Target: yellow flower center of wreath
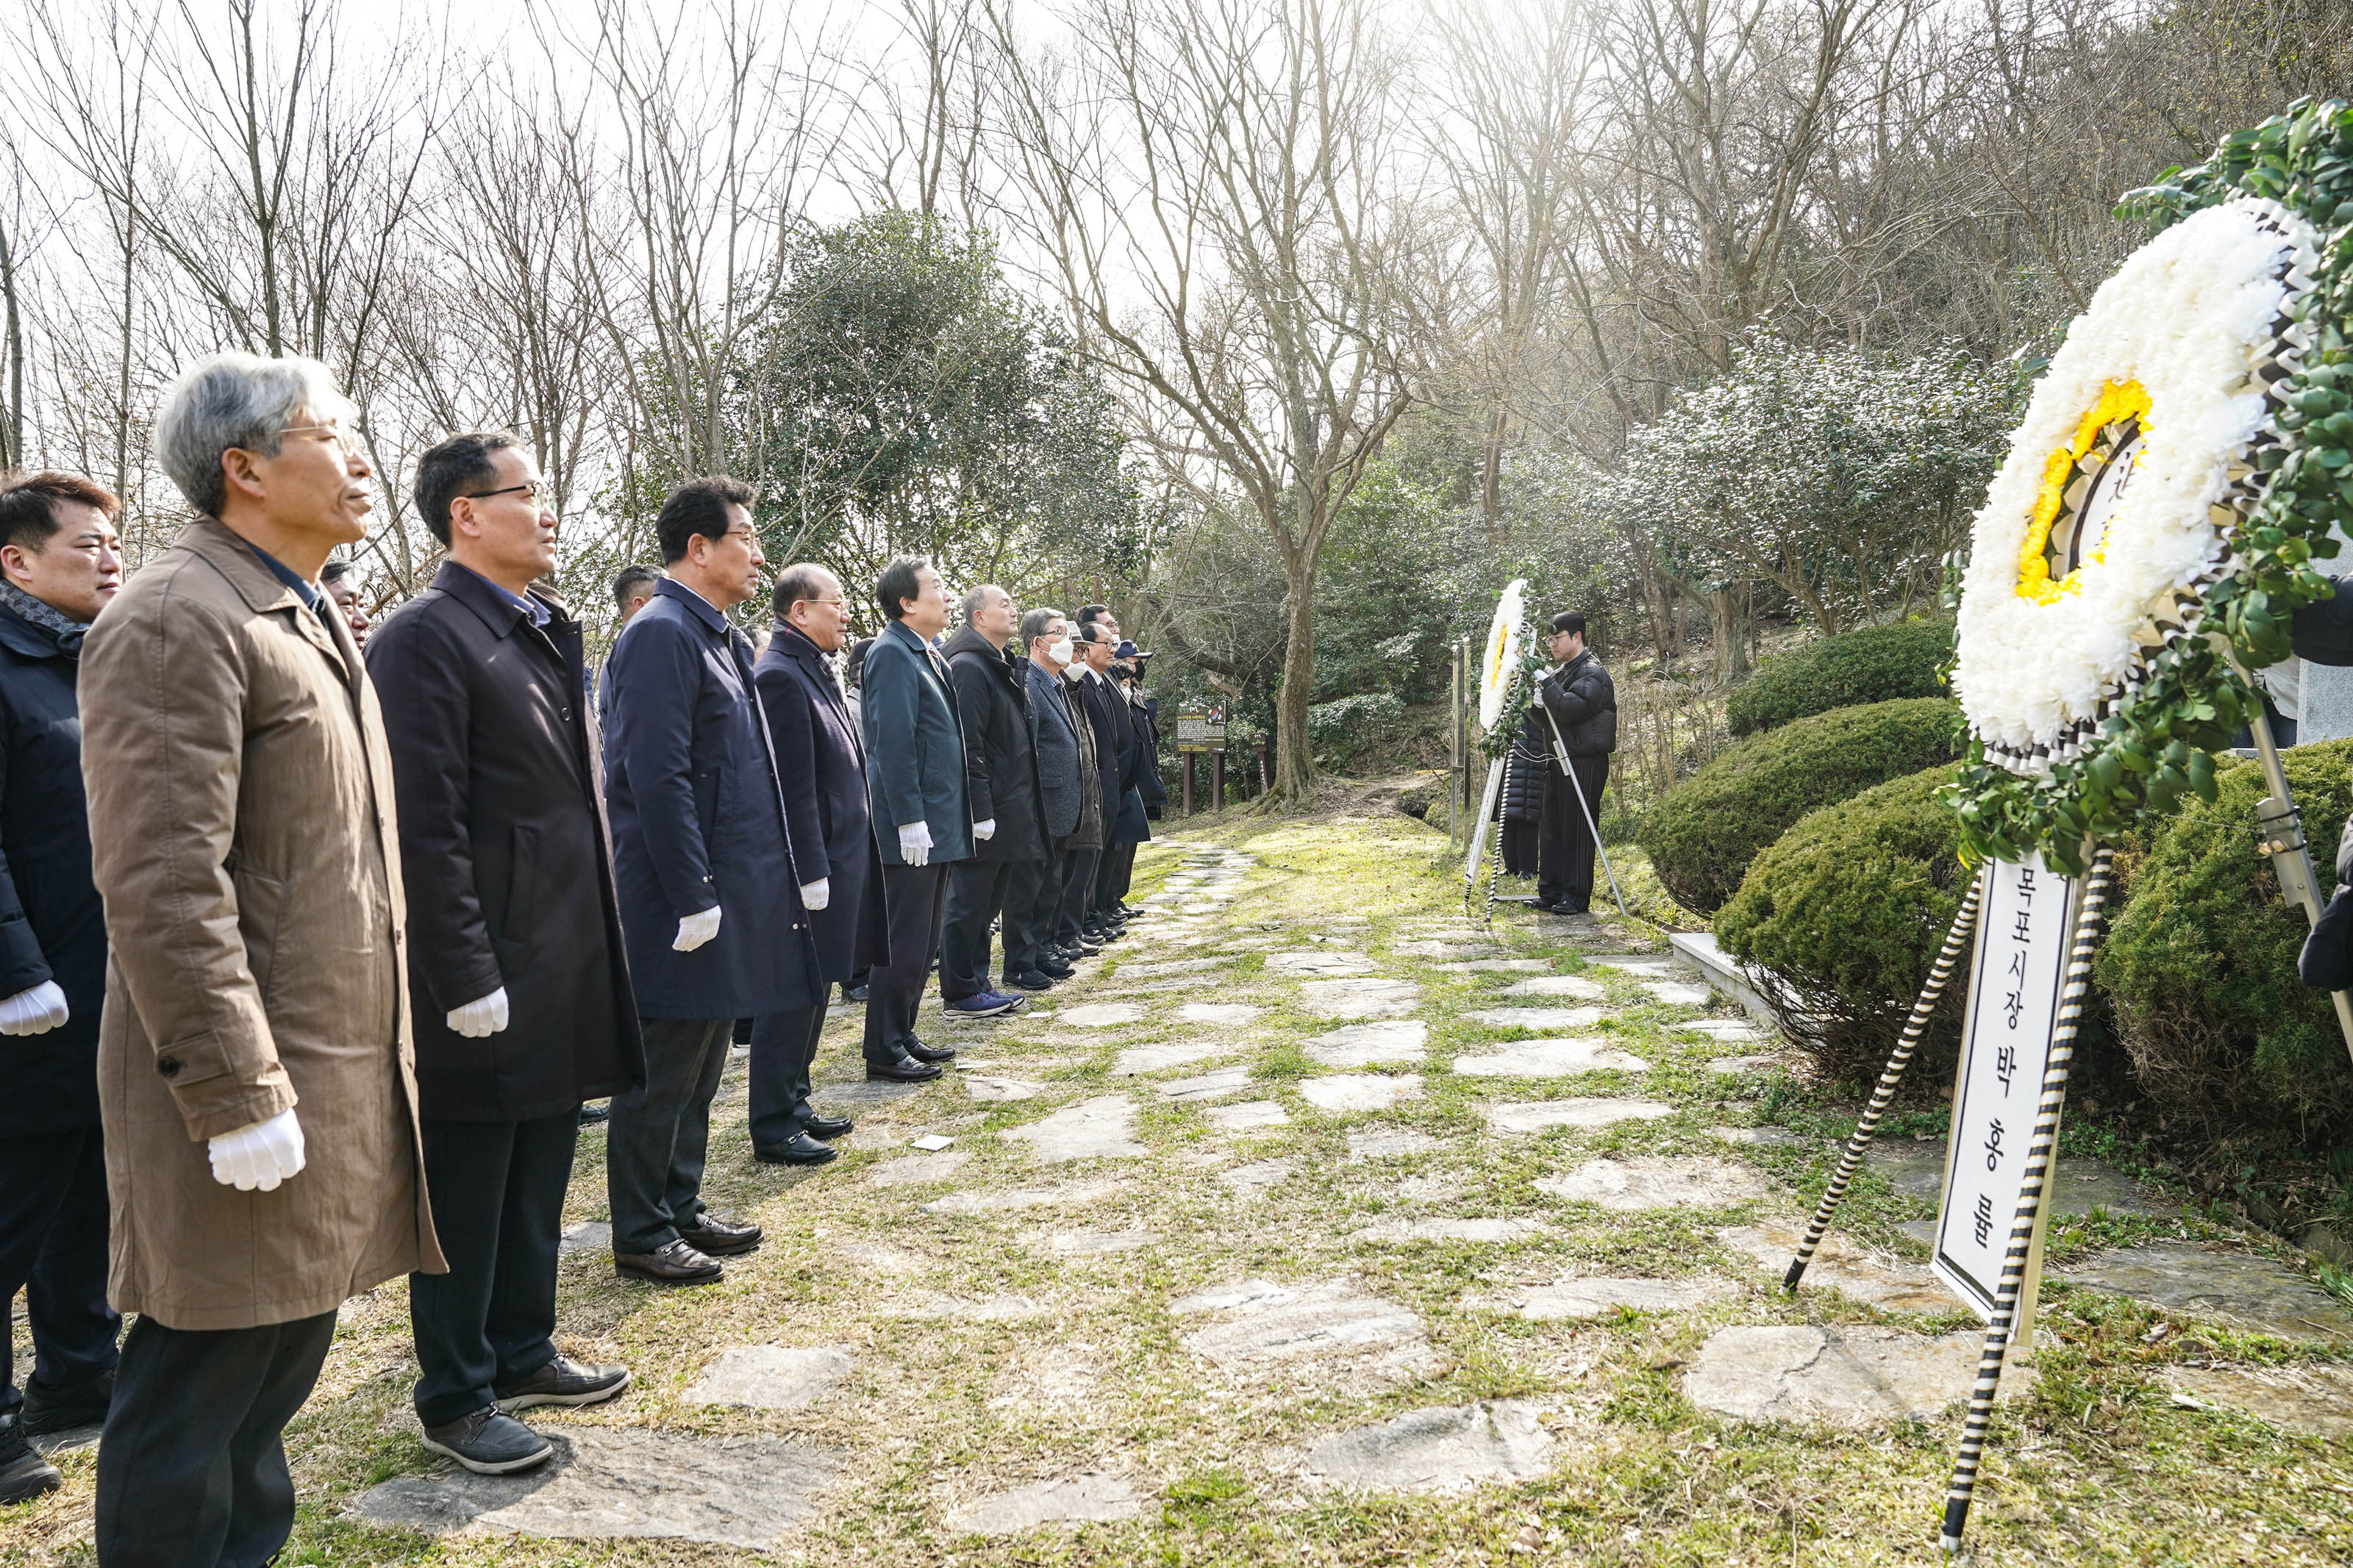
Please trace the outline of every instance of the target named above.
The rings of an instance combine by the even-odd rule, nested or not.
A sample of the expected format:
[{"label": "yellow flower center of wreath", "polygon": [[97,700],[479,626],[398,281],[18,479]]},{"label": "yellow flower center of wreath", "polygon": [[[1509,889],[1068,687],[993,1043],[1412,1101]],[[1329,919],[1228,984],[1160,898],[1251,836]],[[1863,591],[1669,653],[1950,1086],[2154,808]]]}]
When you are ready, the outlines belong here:
[{"label": "yellow flower center of wreath", "polygon": [[[2136,378],[2106,383],[2097,402],[2082,416],[2073,441],[2046,457],[2043,476],[2020,555],[2016,593],[2021,596],[2048,605],[2079,591],[2084,566],[2104,563],[2107,530],[2077,567],[2057,581],[2052,579],[2048,551],[2051,535],[2067,508],[2066,495],[2079,466],[2099,443],[2107,428],[2126,420],[2137,421],[2141,434],[2147,435],[2151,402],[2148,393]],[[2121,451],[2122,442],[2108,456],[2111,460]],[[2079,500],[2089,500],[2088,488]]]}]

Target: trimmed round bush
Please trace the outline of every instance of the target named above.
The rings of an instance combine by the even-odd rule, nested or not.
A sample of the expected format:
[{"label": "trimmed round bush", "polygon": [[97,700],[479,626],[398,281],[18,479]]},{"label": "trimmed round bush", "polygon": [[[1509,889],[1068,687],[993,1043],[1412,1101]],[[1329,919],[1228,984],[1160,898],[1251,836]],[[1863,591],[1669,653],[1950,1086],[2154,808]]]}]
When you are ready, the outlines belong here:
[{"label": "trimmed round bush", "polygon": [[1727,724],[1733,736],[1743,737],[1772,730],[1804,717],[1841,708],[1902,699],[1951,695],[1945,673],[1954,655],[1954,625],[1949,619],[1923,619],[1858,629],[1821,638],[1761,662],[1750,679],[1732,690],[1727,700]]},{"label": "trimmed round bush", "polygon": [[[1717,915],[1714,930],[1724,949],[1738,960],[1770,970],[1779,982],[1776,1005],[1783,1029],[1810,1052],[1830,1077],[1851,1079],[1875,1075],[1902,1029],[1957,910],[1968,879],[1957,858],[1957,821],[1936,794],[1952,777],[1949,766],[1936,766],[1892,780],[1806,816],[1757,857],[1738,891]],[[1917,1085],[1948,1083],[1957,1055],[1965,985],[1951,985],[1906,1079]]]},{"label": "trimmed round bush", "polygon": [[[2211,1131],[2285,1132],[2316,1147],[2353,1142],[2353,1068],[2328,995],[2300,984],[2295,964],[2307,929],[2304,916],[2283,902],[2269,862],[2255,848],[2255,805],[2267,792],[2256,763],[2223,759],[2214,805],[2192,797],[2153,835],[2145,853],[2125,858],[2129,885],[2096,961],[2095,980],[2113,1003],[2121,1038],[2143,1092],[2164,1106],[2169,1118]],[[2296,747],[2282,755],[2324,889],[2331,886],[2336,845],[2353,802],[2353,740]]]},{"label": "trimmed round bush", "polygon": [[1800,719],[1732,747],[1663,797],[1643,818],[1638,837],[1669,894],[1690,910],[1713,914],[1738,889],[1757,856],[1806,815],[1884,782],[1957,757],[1958,708],[1950,700],[1918,698],[1845,708]]}]

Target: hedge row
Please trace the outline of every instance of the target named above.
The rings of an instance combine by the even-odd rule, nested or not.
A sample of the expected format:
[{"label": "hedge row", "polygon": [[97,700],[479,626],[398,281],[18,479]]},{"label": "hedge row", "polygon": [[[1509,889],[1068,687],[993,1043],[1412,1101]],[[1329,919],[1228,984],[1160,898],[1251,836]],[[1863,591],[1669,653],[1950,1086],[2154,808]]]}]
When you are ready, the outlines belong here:
[{"label": "hedge row", "polygon": [[1763,732],[1808,716],[1852,706],[1901,699],[1950,695],[1946,675],[1954,655],[1954,623],[1948,619],[1924,619],[1864,628],[1821,638],[1766,660],[1727,699],[1727,724],[1736,738]]}]

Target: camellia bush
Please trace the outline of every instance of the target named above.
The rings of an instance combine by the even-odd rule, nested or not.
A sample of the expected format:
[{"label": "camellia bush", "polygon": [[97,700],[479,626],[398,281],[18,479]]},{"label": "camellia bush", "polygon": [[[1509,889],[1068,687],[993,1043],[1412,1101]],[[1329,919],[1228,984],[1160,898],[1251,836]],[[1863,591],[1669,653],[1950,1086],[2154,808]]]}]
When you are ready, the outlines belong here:
[{"label": "camellia bush", "polygon": [[1918,619],[1863,628],[1818,639],[1761,663],[1753,676],[1730,692],[1726,706],[1727,727],[1735,737],[1752,735],[1810,715],[1844,707],[1908,698],[1950,696],[1947,672],[1953,655],[1954,626],[1949,619]]},{"label": "camellia bush", "polygon": [[[1874,1077],[1915,1003],[1959,905],[1968,876],[1958,858],[1959,826],[1937,793],[1950,781],[1951,767],[1940,764],[1888,782],[1805,817],[1756,858],[1737,892],[1717,914],[1714,933],[1733,957],[1772,972],[1778,1024],[1834,1079]],[[1951,987],[1912,1070],[1915,1083],[1947,1081],[1956,1058],[1965,986]]]},{"label": "camellia bush", "polygon": [[1842,708],[1801,718],[1734,746],[1674,789],[1645,814],[1637,836],[1663,886],[1679,903],[1699,913],[1713,913],[1733,897],[1758,855],[1807,815],[1889,780],[1953,759],[1959,753],[1959,713],[1953,701],[1936,698],[1915,698]]},{"label": "camellia bush", "polygon": [[[2307,931],[2305,917],[2282,900],[2270,864],[2255,847],[2255,806],[2267,792],[2257,765],[2225,758],[2217,770],[2215,801],[2189,800],[2150,836],[2147,853],[2124,859],[2129,878],[2123,902],[2096,959],[2095,980],[2114,1004],[2118,1031],[2143,1090],[2164,1105],[2169,1117],[2213,1131],[2284,1131],[2316,1145],[2353,1142],[2353,1068],[2328,996],[2299,984],[2295,962]],[[2295,748],[2282,755],[2326,887],[2337,838],[2353,804],[2353,740]]]}]

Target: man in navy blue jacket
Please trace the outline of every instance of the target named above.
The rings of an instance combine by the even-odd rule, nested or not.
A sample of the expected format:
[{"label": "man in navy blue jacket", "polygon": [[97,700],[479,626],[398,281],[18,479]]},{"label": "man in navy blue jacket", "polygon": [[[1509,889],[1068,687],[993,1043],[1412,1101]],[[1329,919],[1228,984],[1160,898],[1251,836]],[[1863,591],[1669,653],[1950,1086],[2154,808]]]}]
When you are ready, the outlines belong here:
[{"label": "man in navy blue jacket", "polygon": [[806,881],[799,889],[816,940],[821,995],[814,1006],[758,1016],[753,1024],[749,1068],[750,1131],[755,1158],[765,1163],[817,1165],[837,1157],[829,1142],[850,1132],[850,1120],[818,1117],[809,1106],[811,1067],[826,1018],[828,987],[888,955],[881,856],[871,827],[863,747],[853,719],[824,657],[842,647],[849,620],[842,584],[824,567],[804,563],[787,567],[777,578],[772,602],[776,621],[772,642],[755,664],[754,678],[778,763],[794,864]]},{"label": "man in navy blue jacket", "polygon": [[14,1381],[13,1347],[0,1336],[0,1506],[58,1487],[61,1473],[28,1447],[27,1436],[103,1421],[109,1410],[121,1322],[107,1302],[110,1207],[95,1062],[108,952],[101,900],[93,880],[81,760],[77,679],[82,635],[122,584],[114,522],[120,508],[112,494],[75,476],[38,472],[0,488],[0,1037],[7,1094],[0,1100],[0,1330],[14,1295],[24,1288],[36,1363],[21,1397]]},{"label": "man in navy blue jacket", "polygon": [[939,948],[948,865],[972,856],[974,842],[994,834],[995,821],[974,822],[969,815],[965,753],[957,699],[945,661],[931,643],[946,626],[950,614],[942,580],[925,559],[906,556],[890,562],[878,579],[875,594],[889,624],[869,649],[861,679],[860,714],[869,767],[870,794],[890,913],[890,962],[871,970],[863,1047],[869,1078],[912,1082],[935,1078],[954,1049],[927,1047],[913,1032],[920,1001]]},{"label": "man in navy blue jacket", "polygon": [[628,961],[643,1023],[646,1087],[615,1098],[607,1152],[616,1267],[622,1275],[669,1283],[698,1283],[721,1277],[717,1257],[749,1250],[761,1237],[757,1226],[731,1224],[705,1212],[701,1197],[710,1107],[726,1061],[734,1020],[815,1006],[825,992],[799,886],[791,852],[777,769],[755,693],[751,645],[724,613],[756,594],[763,559],[749,512],[755,492],[733,479],[696,479],[674,490],[656,521],[668,575],[620,637],[608,662],[610,720],[606,742],[607,799]]}]

